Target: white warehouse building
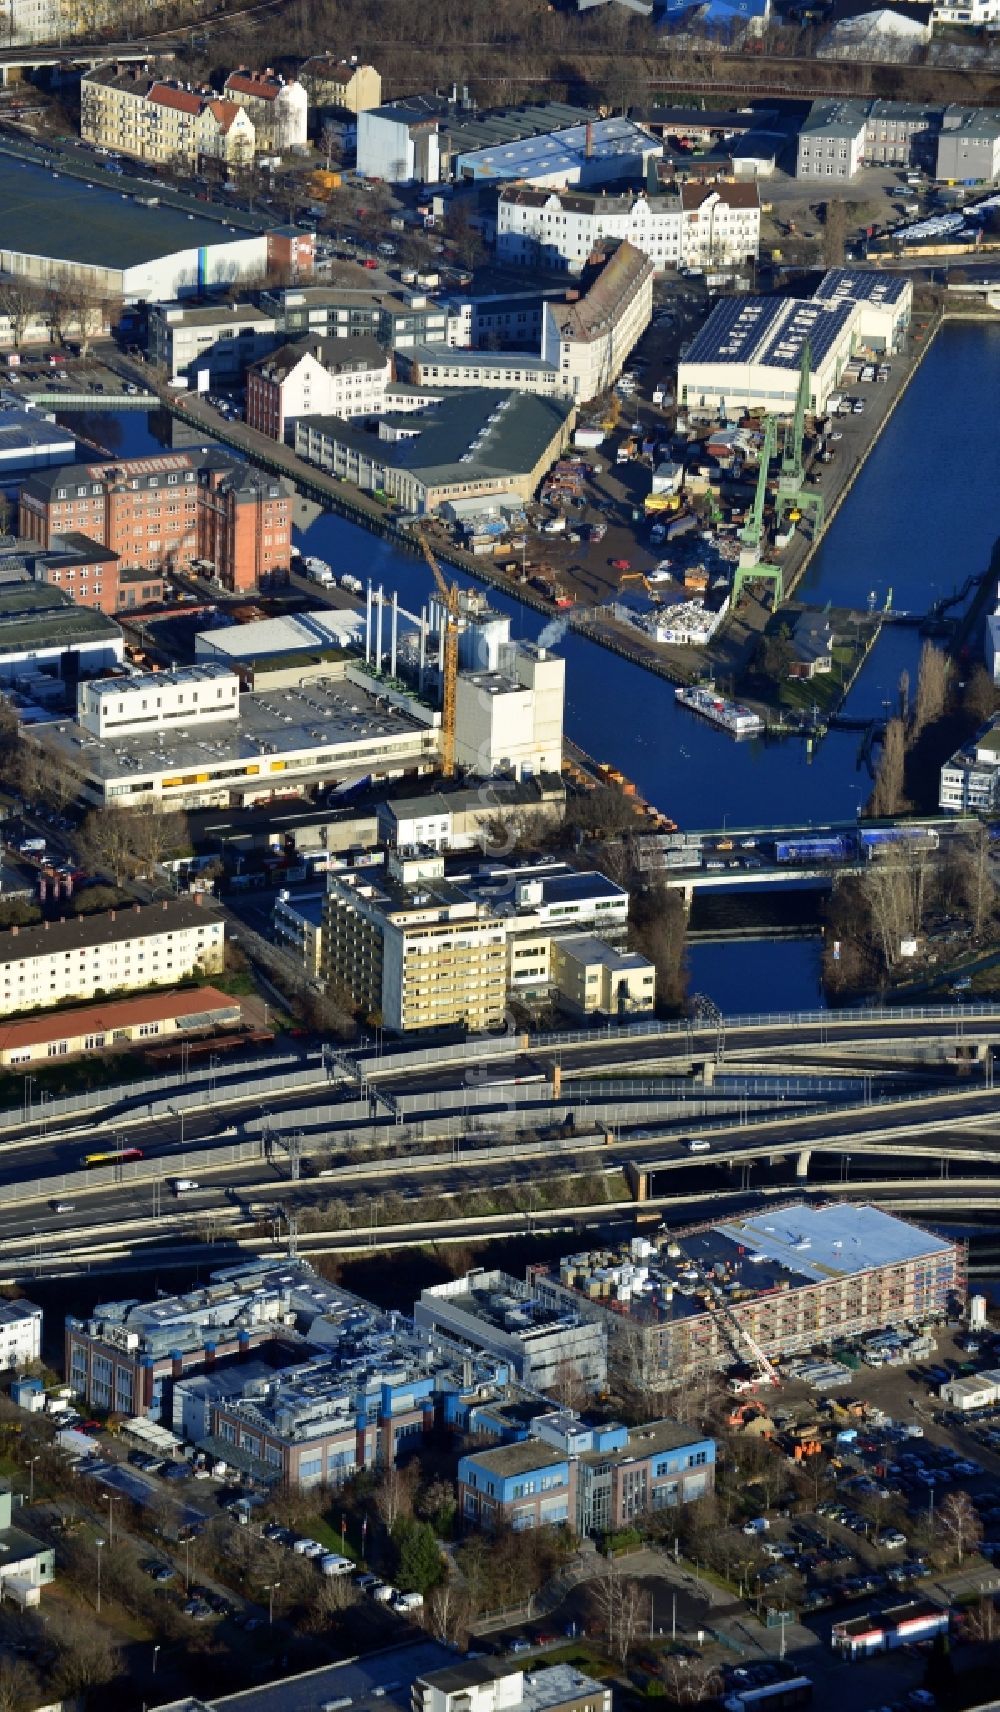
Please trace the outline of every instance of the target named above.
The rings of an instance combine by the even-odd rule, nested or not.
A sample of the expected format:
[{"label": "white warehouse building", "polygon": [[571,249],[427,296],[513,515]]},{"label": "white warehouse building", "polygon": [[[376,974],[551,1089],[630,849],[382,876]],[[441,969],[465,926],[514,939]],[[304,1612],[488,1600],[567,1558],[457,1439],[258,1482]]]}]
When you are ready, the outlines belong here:
[{"label": "white warehouse building", "polygon": [[822,415],[850,357],[863,347],[877,353],[897,351],[910,319],[912,296],[911,282],[869,270],[830,270],[810,300],[740,296],[720,300],[678,366],[678,396],[680,403],[696,414],[715,416],[730,410],[762,409],[779,416],[793,413],[803,348],[808,341],[811,373],[809,409]]}]

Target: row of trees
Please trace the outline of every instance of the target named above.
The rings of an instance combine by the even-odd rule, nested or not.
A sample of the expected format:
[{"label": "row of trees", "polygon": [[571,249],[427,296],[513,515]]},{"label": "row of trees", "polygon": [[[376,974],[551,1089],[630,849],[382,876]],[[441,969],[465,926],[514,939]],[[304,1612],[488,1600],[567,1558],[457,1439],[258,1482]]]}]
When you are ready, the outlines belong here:
[{"label": "row of trees", "polygon": [[64,343],[71,338],[78,341],[85,356],[93,338],[107,328],[116,318],[121,305],[114,295],[96,288],[76,271],[67,268],[54,271],[46,281],[38,282],[19,276],[13,276],[0,281],[0,314],[9,320],[14,346],[21,347],[29,328],[39,321],[46,326],[49,338],[55,343]]}]

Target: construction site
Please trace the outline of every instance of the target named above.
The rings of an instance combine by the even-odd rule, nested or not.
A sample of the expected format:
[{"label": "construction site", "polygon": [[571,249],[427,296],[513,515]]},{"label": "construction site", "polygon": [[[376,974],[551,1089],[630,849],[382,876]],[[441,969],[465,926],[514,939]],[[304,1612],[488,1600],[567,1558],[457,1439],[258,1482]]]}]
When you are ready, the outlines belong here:
[{"label": "construction site", "polygon": [[778,1383],[780,1363],[810,1351],[828,1355],[839,1345],[888,1328],[922,1327],[956,1314],[966,1294],[965,1246],[868,1205],[809,1205],[797,1202],[730,1221],[694,1226],[682,1231],[635,1237],[621,1249],[591,1251],[567,1257],[556,1266],[533,1269],[529,1279],[542,1302],[591,1314],[607,1325],[610,1349],[627,1358],[641,1383],[674,1385],[707,1371],[730,1372],[733,1391],[755,1382]]}]

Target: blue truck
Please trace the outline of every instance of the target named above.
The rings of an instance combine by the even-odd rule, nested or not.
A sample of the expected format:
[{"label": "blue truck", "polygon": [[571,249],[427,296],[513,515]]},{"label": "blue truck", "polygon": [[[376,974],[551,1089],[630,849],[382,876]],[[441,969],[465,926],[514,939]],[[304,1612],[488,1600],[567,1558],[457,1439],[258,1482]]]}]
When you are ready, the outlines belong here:
[{"label": "blue truck", "polygon": [[837,862],[845,860],[852,851],[848,839],[842,836],[794,838],[775,842],[775,858],[778,863],[792,863]]},{"label": "blue truck", "polygon": [[940,842],[939,834],[935,828],[914,825],[910,826],[903,825],[892,827],[875,827],[861,829],[858,836],[860,852],[870,861],[882,855],[896,851],[908,852],[937,850]]}]

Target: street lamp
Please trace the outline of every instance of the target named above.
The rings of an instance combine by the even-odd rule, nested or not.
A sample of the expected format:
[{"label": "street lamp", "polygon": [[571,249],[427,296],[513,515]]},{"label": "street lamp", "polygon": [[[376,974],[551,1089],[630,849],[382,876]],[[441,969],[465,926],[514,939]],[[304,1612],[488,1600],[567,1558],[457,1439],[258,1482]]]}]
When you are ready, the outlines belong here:
[{"label": "street lamp", "polygon": [[267,1590],[269,1595],[268,1610],[268,1617],[269,1627],[273,1625],[273,1606],[274,1602],[273,1598],[274,1592],[281,1584],[280,1580],[267,1584]]},{"label": "street lamp", "polygon": [[41,1457],[41,1453],[39,1453],[29,1459],[29,1506],[34,1504],[34,1466]]},{"label": "street lamp", "polygon": [[160,1644],[154,1644],[152,1651],[152,1669],[151,1674],[155,1676],[157,1667],[158,1655],[160,1648]]},{"label": "street lamp", "polygon": [[30,1074],[24,1076],[23,1081],[24,1092],[23,1097],[23,1109],[25,1122],[31,1121],[33,1091],[37,1083],[37,1078]]},{"label": "street lamp", "polygon": [[120,1495],[115,1495],[105,1492],[102,1496],[109,1506],[109,1546],[113,1548],[114,1540],[114,1505],[120,1501]]},{"label": "street lamp", "polygon": [[97,1553],[96,1607],[97,1614],[101,1613],[101,1552],[105,1542],[104,1538],[98,1537],[95,1541]]}]

